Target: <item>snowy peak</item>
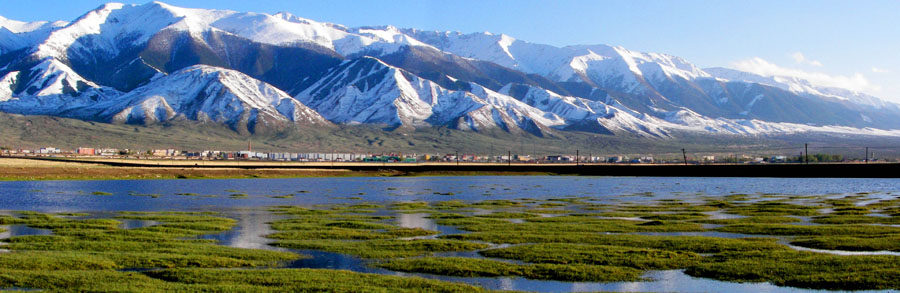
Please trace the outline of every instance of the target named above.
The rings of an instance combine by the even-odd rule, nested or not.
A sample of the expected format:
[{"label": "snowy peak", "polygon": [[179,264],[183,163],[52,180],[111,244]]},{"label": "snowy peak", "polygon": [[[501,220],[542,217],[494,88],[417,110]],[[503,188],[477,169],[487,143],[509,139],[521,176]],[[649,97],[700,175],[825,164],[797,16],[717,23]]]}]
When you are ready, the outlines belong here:
[{"label": "snowy peak", "polygon": [[61,21],[51,22],[44,21],[32,22],[24,22],[6,19],[0,16],[0,55],[7,52],[29,47],[44,39],[53,31],[66,25],[67,23]]},{"label": "snowy peak", "polygon": [[49,21],[26,22],[11,20],[0,16],[0,27],[4,28],[15,34],[29,33],[41,30],[48,30],[65,26],[67,23],[62,21],[48,22]]},{"label": "snowy peak", "polygon": [[71,94],[82,91],[88,88],[98,88],[99,86],[85,79],[76,73],[69,67],[53,58],[46,58],[28,71],[24,76],[20,75],[20,84],[18,92],[23,92],[28,95],[35,96],[47,96],[67,94]]},{"label": "snowy peak", "polygon": [[875,109],[894,108],[900,107],[900,105],[893,103],[862,93],[845,89],[830,87],[818,86],[807,80],[795,77],[779,76],[763,76],[752,73],[726,68],[717,67],[704,69],[707,73],[716,78],[731,81],[754,83],[766,85],[775,87],[795,93],[819,96],[849,102],[857,105],[875,108]]},{"label": "snowy peak", "polygon": [[320,115],[288,96],[285,92],[236,71],[209,66],[197,65],[155,79],[145,86],[137,89],[122,97],[118,103],[107,105],[101,116],[113,122],[142,123],[151,123],[181,118],[194,121],[223,123],[237,130],[254,132],[259,127],[277,127],[293,123],[323,125],[329,124]]},{"label": "snowy peak", "polygon": [[65,61],[70,50],[75,50],[87,55],[104,53],[109,54],[116,54],[122,48],[146,43],[156,32],[177,22],[183,17],[169,7],[159,3],[149,3],[141,6],[116,3],[108,3],[85,14],[66,26],[53,32],[32,53],[39,58],[52,57]]},{"label": "snowy peak", "polygon": [[628,133],[650,137],[670,137],[674,130],[713,133],[745,134],[805,131],[816,125],[900,128],[900,106],[858,92],[817,86],[805,80],[778,76],[765,77],[721,68],[703,70],[681,58],[665,54],[647,53],[606,45],[553,46],[526,42],[503,34],[420,31],[389,26],[348,27],[299,17],[285,12],[275,14],[184,8],[157,2],[138,5],[107,3],[69,23],[21,22],[0,18],[0,81],[0,110],[26,114],[46,114],[91,120],[136,123],[182,120],[221,123],[241,132],[300,124],[369,124],[393,127],[444,127],[477,131],[526,132],[539,135],[558,130],[607,134]]},{"label": "snowy peak", "polygon": [[329,120],[339,123],[368,123],[395,126],[405,125],[416,126],[425,126],[439,92],[448,92],[434,83],[417,77],[372,57],[365,57],[345,62],[332,70],[316,83],[297,95],[297,99],[315,109]]},{"label": "snowy peak", "polygon": [[315,84],[298,95],[297,99],[313,108],[331,121],[350,124],[377,124],[392,127],[405,126],[409,127],[442,126],[479,131],[491,129],[501,129],[505,131],[526,131],[540,133],[541,127],[558,125],[564,123],[558,116],[541,111],[508,96],[490,90],[474,83],[468,83],[469,91],[448,90],[431,81],[420,78],[404,70],[389,65],[374,57],[364,57],[346,62],[330,72]]}]

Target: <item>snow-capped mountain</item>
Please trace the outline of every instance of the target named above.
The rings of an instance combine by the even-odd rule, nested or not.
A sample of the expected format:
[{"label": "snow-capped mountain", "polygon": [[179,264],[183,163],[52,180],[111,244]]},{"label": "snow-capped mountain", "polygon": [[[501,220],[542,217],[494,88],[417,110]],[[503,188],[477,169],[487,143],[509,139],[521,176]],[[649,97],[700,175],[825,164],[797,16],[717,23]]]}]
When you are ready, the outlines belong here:
[{"label": "snow-capped mountain", "polygon": [[29,47],[46,38],[54,30],[66,25],[67,23],[61,21],[51,22],[44,21],[34,22],[23,22],[6,19],[0,15],[0,55],[13,51]]},{"label": "snow-capped mountain", "polygon": [[330,124],[322,116],[277,88],[236,71],[201,65],[197,65],[154,79],[147,85],[126,94],[112,101],[87,107],[70,110],[71,113],[98,113],[98,120],[119,123],[137,123],[146,124],[177,119],[221,123],[237,130],[255,132],[258,127],[271,128],[293,123],[309,125],[326,125]]},{"label": "snow-capped mountain", "polygon": [[363,57],[345,63],[332,70],[316,83],[298,95],[297,99],[309,105],[330,120],[339,123],[353,123],[384,124],[390,126],[447,126],[460,129],[481,130],[496,128],[508,131],[519,130],[540,134],[542,127],[561,125],[565,123],[560,117],[536,109],[511,97],[493,91],[477,84],[468,84],[471,88],[467,91],[448,90],[434,82],[416,76],[402,69],[391,66],[373,57]]},{"label": "snow-capped mountain", "polygon": [[114,123],[156,123],[173,119],[224,124],[242,133],[291,125],[370,124],[393,128],[442,127],[474,131],[525,132],[540,136],[555,131],[575,131],[610,135],[622,133],[664,138],[683,131],[740,135],[813,131],[850,132],[845,129],[900,129],[900,105],[848,90],[816,86],[804,80],[785,77],[765,77],[723,68],[702,69],[675,55],[639,52],[616,46],[601,45],[555,46],[531,43],[502,34],[482,33],[434,32],[383,26],[353,28],[301,18],[286,12],[273,14],[175,7],[158,1],[140,5],[108,3],[70,22],[21,22],[0,18],[0,111],[24,114],[51,115]]},{"label": "snow-capped mountain", "polygon": [[30,114],[59,115],[65,110],[72,107],[87,106],[118,97],[121,93],[111,88],[100,86],[82,77],[60,61],[52,58],[48,58],[26,70],[7,72],[0,80],[0,110],[13,113]]}]

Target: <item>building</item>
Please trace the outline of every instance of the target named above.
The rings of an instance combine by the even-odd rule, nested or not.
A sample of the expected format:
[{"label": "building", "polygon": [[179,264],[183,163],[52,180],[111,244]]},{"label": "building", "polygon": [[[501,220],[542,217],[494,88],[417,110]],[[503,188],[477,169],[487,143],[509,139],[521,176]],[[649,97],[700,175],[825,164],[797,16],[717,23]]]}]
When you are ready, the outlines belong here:
[{"label": "building", "polygon": [[36,152],[39,154],[57,154],[61,153],[60,149],[52,147],[44,147],[46,148],[41,148]]},{"label": "building", "polygon": [[95,155],[96,153],[94,148],[86,148],[80,147],[76,149],[76,154],[79,155]]},{"label": "building", "polygon": [[102,156],[114,156],[119,154],[119,150],[117,149],[108,148],[106,149],[101,149],[97,150],[97,153]]}]

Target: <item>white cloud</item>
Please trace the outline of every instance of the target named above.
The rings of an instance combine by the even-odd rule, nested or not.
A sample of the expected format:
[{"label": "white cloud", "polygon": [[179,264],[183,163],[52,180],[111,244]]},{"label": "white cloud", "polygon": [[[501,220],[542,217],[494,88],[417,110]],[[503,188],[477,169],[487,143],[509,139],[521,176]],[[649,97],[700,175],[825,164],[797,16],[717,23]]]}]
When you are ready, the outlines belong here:
[{"label": "white cloud", "polygon": [[821,67],[824,65],[820,62],[821,61],[808,59],[805,55],[800,52],[796,52],[792,54],[791,53],[791,58],[793,58],[796,63],[809,65],[817,67]]},{"label": "white cloud", "polygon": [[874,73],[888,73],[892,72],[890,70],[876,67],[872,67],[871,70]]},{"label": "white cloud", "polygon": [[870,82],[865,76],[860,73],[856,73],[850,76],[844,75],[832,75],[820,72],[812,72],[798,69],[782,67],[761,58],[757,57],[740,61],[731,64],[735,69],[760,75],[769,77],[773,76],[794,77],[807,80],[814,85],[818,86],[843,88],[855,91],[872,93],[881,91],[881,87]]}]

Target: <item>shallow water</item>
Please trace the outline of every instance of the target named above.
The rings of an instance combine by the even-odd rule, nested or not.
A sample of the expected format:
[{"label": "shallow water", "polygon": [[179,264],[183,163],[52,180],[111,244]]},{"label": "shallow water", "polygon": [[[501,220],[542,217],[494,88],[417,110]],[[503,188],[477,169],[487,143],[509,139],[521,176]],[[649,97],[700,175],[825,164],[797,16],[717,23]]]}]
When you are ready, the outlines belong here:
[{"label": "shallow water", "polygon": [[[417,177],[385,178],[379,177],[333,178],[159,180],[37,181],[18,181],[0,182],[0,210],[27,210],[47,212],[197,210],[284,205],[305,205],[358,202],[425,201],[536,198],[556,198],[572,196],[587,196],[599,203],[631,202],[662,199],[691,198],[698,193],[707,196],[729,195],[734,193],[807,195],[832,193],[847,194],[880,190],[867,196],[874,199],[895,198],[891,193],[900,192],[900,186],[895,179],[803,179],[805,184],[797,184],[796,179],[764,178],[686,178],[535,176],[487,176],[483,177]],[[244,193],[250,195],[245,198],[229,198],[232,193]],[[93,195],[92,192],[110,192],[111,196]],[[130,194],[159,194],[157,198]],[[293,198],[273,198],[294,193]],[[455,195],[434,194],[451,192]]]},{"label": "shallow water", "polygon": [[3,228],[7,230],[6,232],[0,232],[0,239],[5,239],[11,237],[21,236],[42,235],[51,235],[53,234],[51,230],[45,229],[32,228],[25,225],[10,225],[6,226],[0,226],[0,228]]}]

